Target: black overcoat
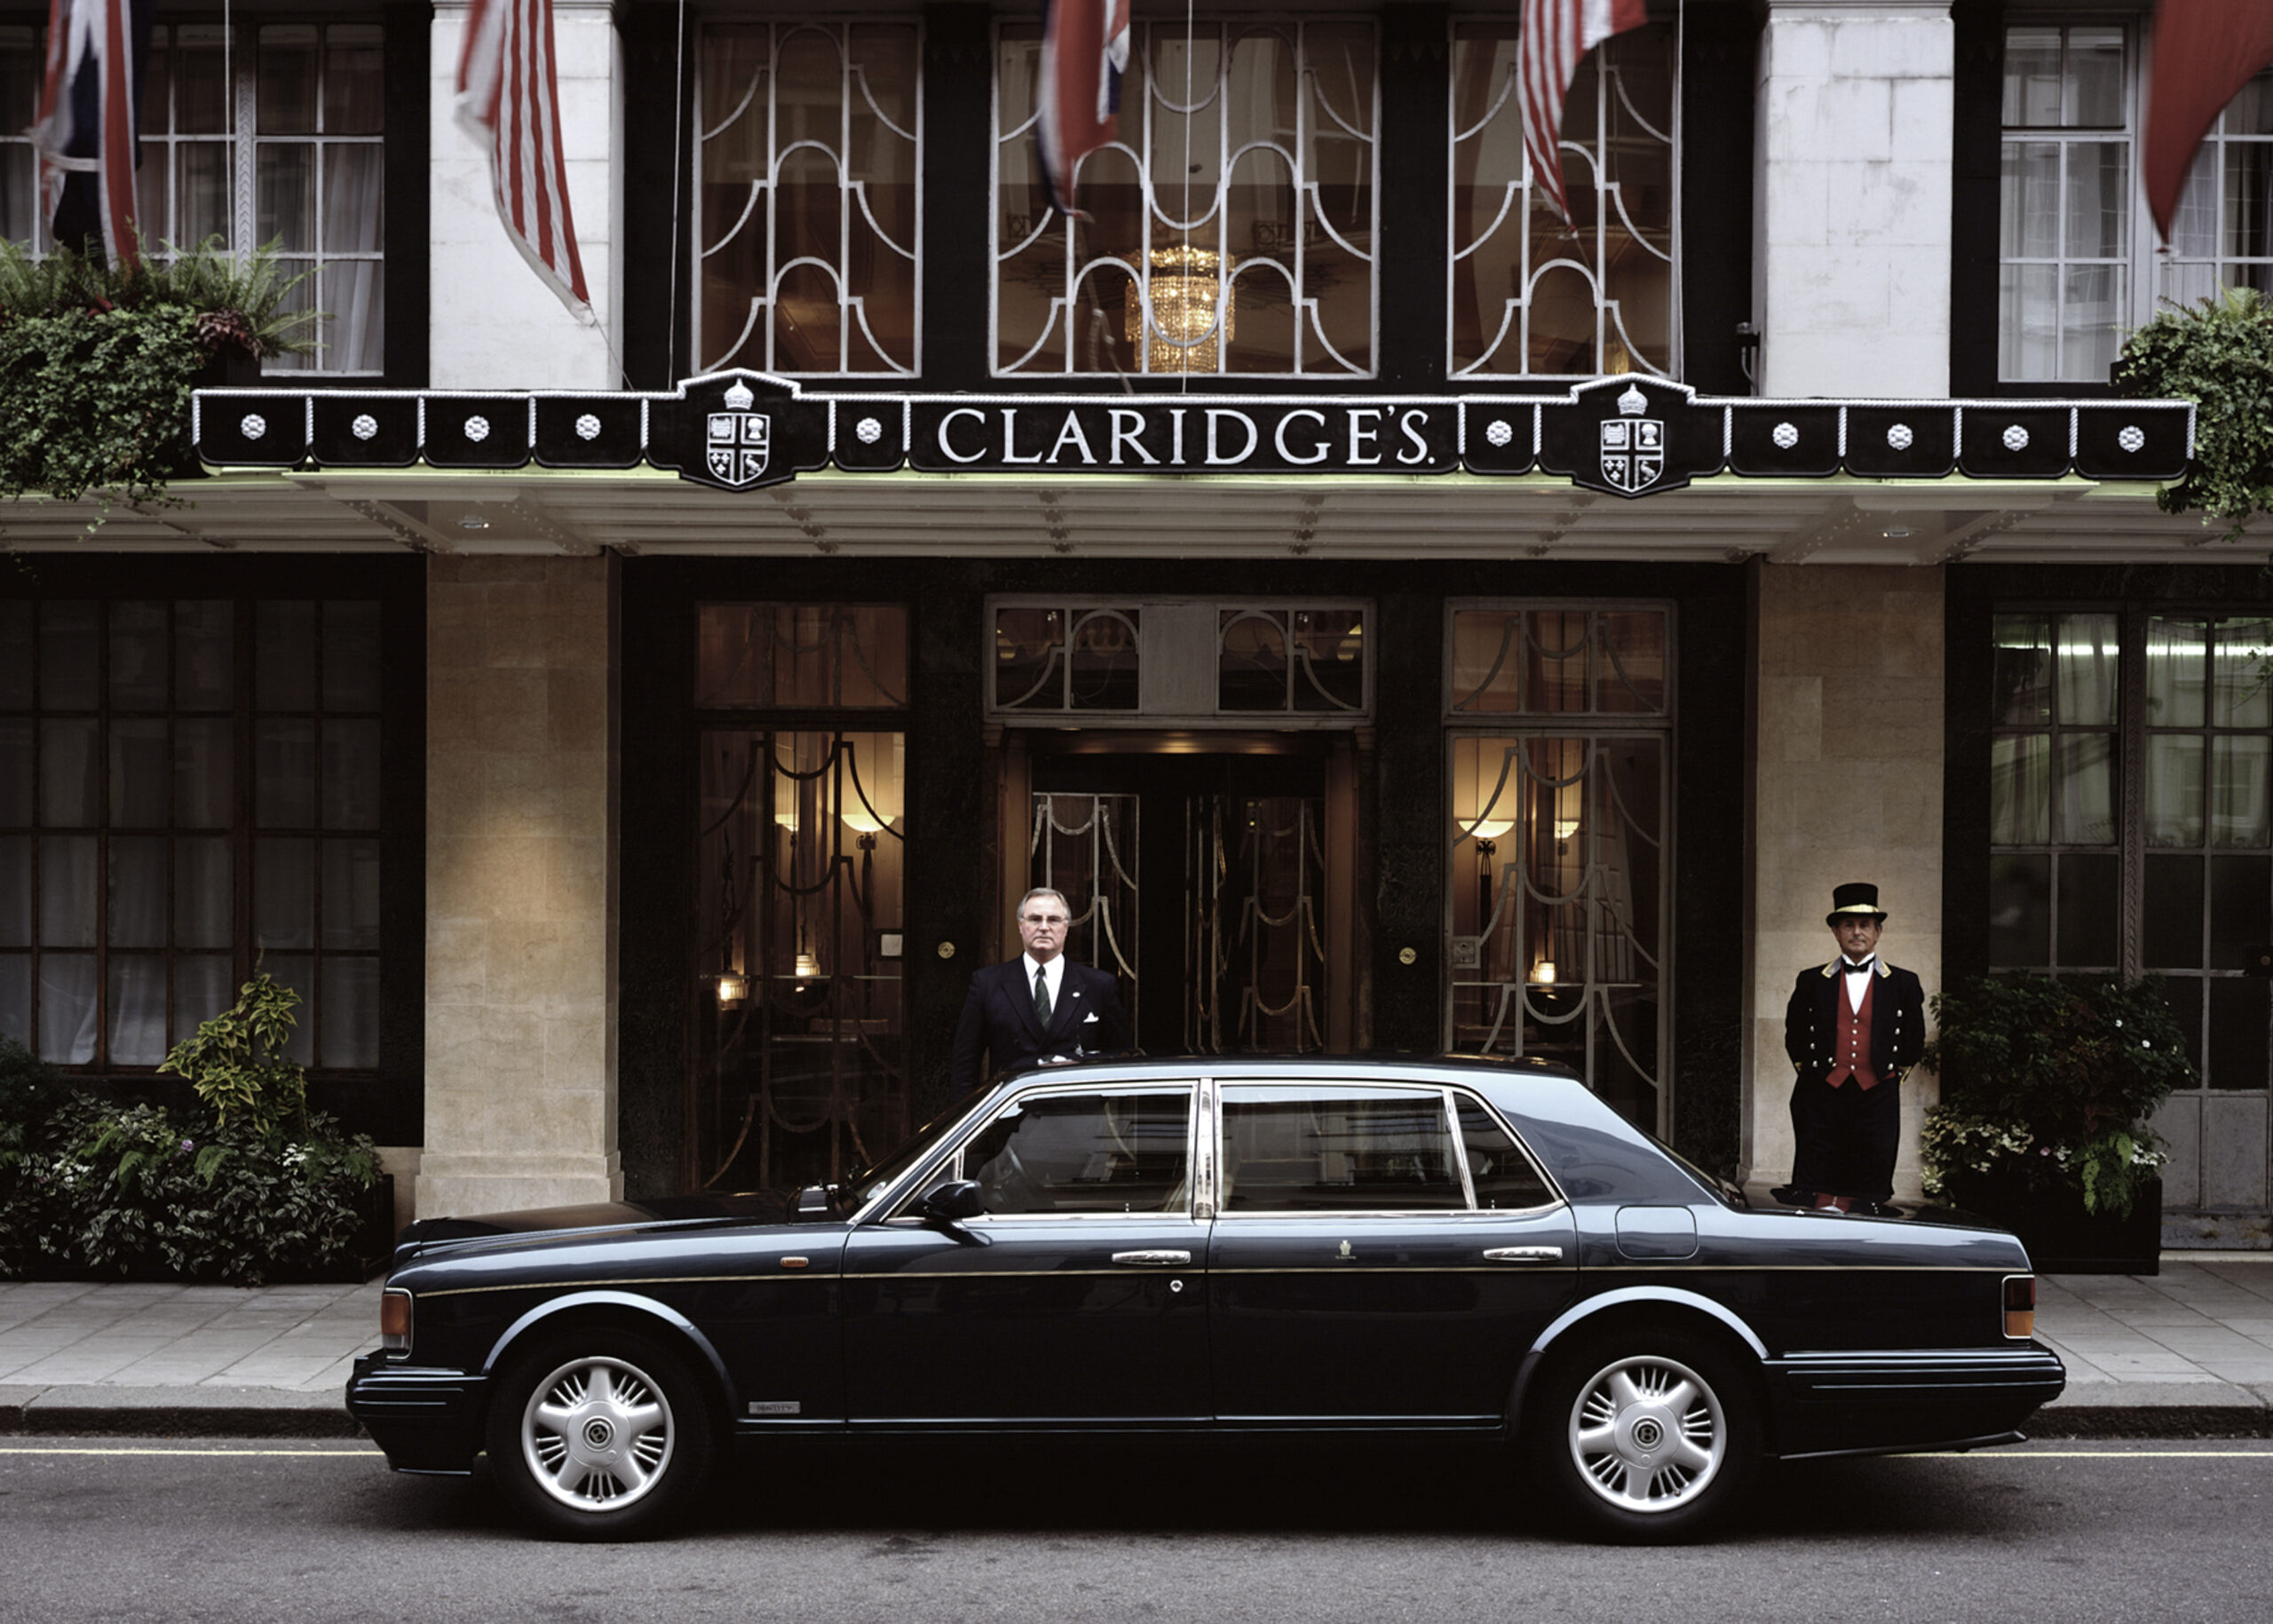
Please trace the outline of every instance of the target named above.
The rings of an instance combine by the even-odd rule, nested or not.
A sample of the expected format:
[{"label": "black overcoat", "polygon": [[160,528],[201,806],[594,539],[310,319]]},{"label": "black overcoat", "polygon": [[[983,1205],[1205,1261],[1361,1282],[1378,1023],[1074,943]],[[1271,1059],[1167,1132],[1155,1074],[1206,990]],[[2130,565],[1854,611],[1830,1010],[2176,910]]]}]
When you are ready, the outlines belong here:
[{"label": "black overcoat", "polygon": [[978,1059],[984,1050],[994,1072],[1015,1070],[1046,1056],[1112,1053],[1129,1047],[1129,1025],[1111,972],[1068,961],[1046,1034],[1035,1016],[1033,988],[1022,958],[982,969],[974,975],[958,1024],[952,1053],[950,1080],[954,1095],[958,1097],[977,1087],[982,1079]]}]

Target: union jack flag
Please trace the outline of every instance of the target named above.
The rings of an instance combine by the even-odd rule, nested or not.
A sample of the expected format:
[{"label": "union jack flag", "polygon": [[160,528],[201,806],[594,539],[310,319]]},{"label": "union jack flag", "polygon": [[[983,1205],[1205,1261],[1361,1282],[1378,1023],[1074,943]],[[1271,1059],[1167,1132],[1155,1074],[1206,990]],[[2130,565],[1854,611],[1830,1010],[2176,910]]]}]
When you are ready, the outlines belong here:
[{"label": "union jack flag", "polygon": [[457,74],[456,119],[471,136],[488,147],[495,202],[510,237],[538,275],[582,323],[594,323],[566,186],[554,51],[552,0],[471,0]]},{"label": "union jack flag", "polygon": [[44,77],[31,139],[40,154],[42,192],[59,242],[75,250],[99,234],[110,264],[123,270],[139,265],[134,178],[139,162],[139,105],[154,0],[51,0]]}]

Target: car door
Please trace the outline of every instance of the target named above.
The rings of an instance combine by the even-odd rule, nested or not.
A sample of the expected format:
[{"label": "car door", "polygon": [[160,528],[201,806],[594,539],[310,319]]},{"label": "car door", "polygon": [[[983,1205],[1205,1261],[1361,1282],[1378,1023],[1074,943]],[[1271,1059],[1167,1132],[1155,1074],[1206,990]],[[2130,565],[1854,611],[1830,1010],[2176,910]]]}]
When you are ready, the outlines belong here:
[{"label": "car door", "polygon": [[962,1176],[979,1184],[986,1214],[950,1226],[902,1214],[854,1230],[844,1251],[843,1327],[848,1414],[855,1424],[1149,1424],[1208,1418],[1205,1226],[1192,1218],[1192,1084],[1035,1088],[1013,1097],[975,1128],[931,1185]]},{"label": "car door", "polygon": [[1217,1415],[1231,1424],[1376,1424],[1493,1422],[1504,1413],[1521,1352],[1573,1295],[1576,1232],[1570,1211],[1498,1118],[1465,1090],[1420,1084],[1275,1081],[1221,1084],[1221,1190],[1209,1256],[1212,1361]]}]

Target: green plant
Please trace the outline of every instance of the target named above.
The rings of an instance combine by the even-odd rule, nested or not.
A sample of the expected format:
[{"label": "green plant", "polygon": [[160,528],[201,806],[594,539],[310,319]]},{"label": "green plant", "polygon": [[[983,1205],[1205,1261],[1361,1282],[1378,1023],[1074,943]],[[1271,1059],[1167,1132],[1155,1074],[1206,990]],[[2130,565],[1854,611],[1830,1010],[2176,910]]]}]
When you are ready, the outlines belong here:
[{"label": "green plant", "polygon": [[4,1179],[28,1152],[36,1147],[43,1129],[68,1100],[71,1090],[60,1073],[12,1040],[0,1039],[0,1179]]},{"label": "green plant", "polygon": [[1938,1032],[1924,1056],[1941,1075],[1941,1103],[1928,1113],[1922,1143],[1929,1194],[1945,1194],[1967,1175],[2001,1172],[2035,1188],[2070,1187],[2080,1192],[2087,1211],[2128,1214],[2139,1191],[2163,1162],[2158,1140],[2142,1125],[2174,1088],[2190,1084],[2195,1075],[2181,1034],[2163,999],[2160,980],[2006,974],[1983,978],[1932,999]]},{"label": "green plant", "polygon": [[305,1069],[284,1055],[301,1000],[299,994],[265,973],[257,973],[241,989],[238,1002],[229,1010],[201,1024],[195,1034],[174,1046],[157,1069],[182,1076],[225,1125],[241,1115],[257,1133],[273,1137],[289,1123],[304,1125],[306,1114]]},{"label": "green plant", "polygon": [[189,396],[207,360],[227,348],[255,357],[306,349],[317,313],[291,307],[300,276],[281,276],[272,244],[242,259],[231,256],[217,238],[121,273],[62,250],[36,261],[12,242],[0,242],[0,417],[11,430],[0,445],[0,497],[41,495],[67,502],[97,493],[105,503],[164,501],[167,479],[186,459]]},{"label": "green plant", "polygon": [[2229,525],[2223,539],[2234,540],[2253,514],[2273,511],[2273,306],[2252,288],[2236,288],[2188,306],[2166,307],[2127,337],[2111,375],[2118,392],[2128,396],[2189,399],[2197,402],[2195,458],[2183,478],[2157,492],[2158,506],[2173,514],[2195,508]]}]

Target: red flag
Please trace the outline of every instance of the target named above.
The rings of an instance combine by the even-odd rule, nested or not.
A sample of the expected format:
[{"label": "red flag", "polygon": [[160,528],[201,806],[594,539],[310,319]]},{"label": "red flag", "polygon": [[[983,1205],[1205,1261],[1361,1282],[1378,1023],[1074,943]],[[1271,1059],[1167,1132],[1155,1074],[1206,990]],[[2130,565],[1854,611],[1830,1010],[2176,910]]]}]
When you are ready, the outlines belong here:
[{"label": "red flag", "polygon": [[147,0],[51,0],[44,77],[32,139],[41,156],[42,187],[46,209],[52,215],[67,202],[66,189],[73,177],[90,177],[97,190],[95,220],[79,213],[75,224],[59,220],[58,238],[95,235],[96,220],[109,263],[124,271],[139,264],[134,178],[139,155],[139,104],[142,67],[149,39],[151,7]]},{"label": "red flag", "polygon": [[1079,160],[1115,139],[1121,78],[1130,55],[1129,0],[1048,0],[1041,66],[1039,138],[1041,163],[1053,203],[1063,212],[1074,216],[1073,178]]},{"label": "red flag", "polygon": [[1582,57],[1604,40],[1646,22],[1645,0],[1523,0],[1518,51],[1517,97],[1525,141],[1536,184],[1566,225],[1570,221],[1560,164],[1559,148],[1562,118],[1569,86]]},{"label": "red flag", "polygon": [[593,323],[566,185],[554,56],[552,0],[471,0],[457,75],[456,118],[468,133],[488,147],[495,202],[509,235],[531,266],[582,323]]},{"label": "red flag", "polygon": [[2152,218],[2166,242],[2193,157],[2216,116],[2252,77],[2273,61],[2273,6],[2265,0],[2162,0],[2154,26],[2154,54],[2142,147],[2142,173]]}]

